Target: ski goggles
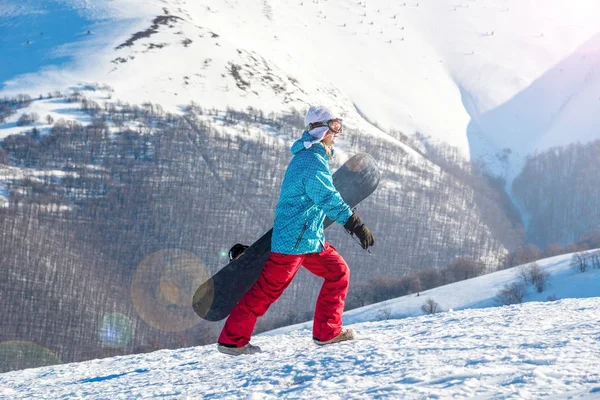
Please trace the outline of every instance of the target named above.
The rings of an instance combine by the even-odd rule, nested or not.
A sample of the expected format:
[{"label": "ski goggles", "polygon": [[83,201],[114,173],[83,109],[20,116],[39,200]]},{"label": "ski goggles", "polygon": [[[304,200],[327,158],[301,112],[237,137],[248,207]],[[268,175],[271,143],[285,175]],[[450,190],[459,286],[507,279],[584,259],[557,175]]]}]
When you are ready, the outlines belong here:
[{"label": "ski goggles", "polygon": [[316,128],[321,127],[326,127],[333,132],[338,134],[341,133],[343,128],[342,123],[342,119],[336,118],[335,119],[331,119],[327,121],[311,123],[305,128],[309,131]]}]

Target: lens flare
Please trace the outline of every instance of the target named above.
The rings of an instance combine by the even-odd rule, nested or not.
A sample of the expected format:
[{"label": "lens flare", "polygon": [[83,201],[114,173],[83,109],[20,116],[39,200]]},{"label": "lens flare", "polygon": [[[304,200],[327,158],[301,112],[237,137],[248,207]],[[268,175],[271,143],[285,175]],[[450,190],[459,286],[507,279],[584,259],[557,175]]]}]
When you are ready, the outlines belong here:
[{"label": "lens flare", "polygon": [[52,351],[36,343],[23,341],[8,341],[0,343],[0,373],[23,369],[62,364],[62,360]]},{"label": "lens flare", "polygon": [[104,316],[99,328],[98,337],[103,346],[115,348],[119,348],[127,346],[131,341],[133,334],[133,329],[131,321],[127,316],[119,313],[111,313]]},{"label": "lens flare", "polygon": [[211,277],[207,269],[198,256],[180,249],[164,249],[150,255],[141,262],[134,275],[131,286],[131,295],[134,306],[138,314],[148,325],[165,332],[180,332],[191,328],[200,322],[191,305],[192,298],[195,291],[203,282]]}]

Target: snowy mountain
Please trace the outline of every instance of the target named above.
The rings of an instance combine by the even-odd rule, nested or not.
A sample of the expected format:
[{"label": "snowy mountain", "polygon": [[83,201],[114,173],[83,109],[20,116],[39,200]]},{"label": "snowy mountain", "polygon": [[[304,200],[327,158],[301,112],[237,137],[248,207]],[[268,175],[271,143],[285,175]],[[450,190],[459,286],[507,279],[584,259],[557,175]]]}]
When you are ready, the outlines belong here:
[{"label": "snowy mountain", "polygon": [[[410,136],[418,132],[431,140],[447,142],[475,160],[482,157],[510,181],[521,169],[524,156],[550,147],[597,138],[599,50],[595,15],[600,11],[599,2],[579,0],[568,4],[558,0],[545,1],[491,0],[386,2],[382,0],[349,1],[253,0],[249,1],[117,0],[111,1],[65,0],[21,1],[3,0],[0,4],[0,50],[13,61],[1,69],[2,96],[24,92],[36,95],[96,81],[114,88],[113,98],[138,104],[148,101],[162,105],[166,110],[177,111],[192,100],[204,107],[245,109],[250,106],[266,113],[305,108],[310,103],[323,102],[338,110],[351,126],[381,137],[393,129]],[[508,164],[501,161],[506,148],[511,152]]]},{"label": "snowy mountain", "polygon": [[[432,296],[455,310],[417,317],[415,297],[399,299],[346,313],[344,319],[359,332],[359,340],[319,348],[311,342],[309,330],[278,331],[255,337],[253,343],[263,346],[264,354],[232,358],[218,353],[213,345],[186,349],[171,350],[11,372],[0,375],[0,396],[13,399],[58,397],[111,398],[139,398],[158,397],[181,398],[446,398],[454,397],[505,398],[597,398],[600,393],[600,376],[597,366],[600,361],[600,325],[599,268],[578,273],[569,264],[570,256],[562,256],[538,262],[542,269],[550,274],[550,285],[544,293],[530,296],[527,303],[502,307],[489,307],[491,296],[508,282],[517,278],[517,268],[435,289],[418,297],[419,303]],[[543,302],[548,293],[574,298]],[[384,316],[376,311],[388,306],[391,312]]]},{"label": "snowy mountain", "polygon": [[[377,159],[383,178],[377,191],[359,207],[359,213],[377,235],[377,246],[367,255],[339,226],[326,233],[351,265],[353,284],[402,279],[417,271],[442,270],[459,257],[480,263],[486,271],[496,270],[507,254],[533,243],[550,254],[600,246],[594,231],[600,220],[600,141],[587,143],[598,137],[598,45],[595,16],[600,6],[595,2],[491,0],[385,2],[381,0],[188,1],[179,0],[0,0],[0,52],[3,61],[0,65],[0,281],[0,301],[0,344],[39,346],[49,358],[68,362],[155,349],[210,343],[218,327],[200,324],[186,300],[202,280],[226,264],[228,248],[235,242],[250,243],[269,229],[290,146],[303,129],[303,111],[312,103],[326,103],[344,117],[345,131],[332,164],[333,171],[354,153],[368,152]],[[270,312],[268,324],[305,315],[312,305],[299,300],[317,293],[314,277],[302,272]],[[102,331],[114,318],[131,323],[131,339],[111,349]],[[424,299],[422,292],[408,310],[378,309],[376,315],[417,315]],[[142,270],[143,286],[135,299],[132,281]],[[439,297],[434,297],[444,309],[467,307]],[[474,164],[465,163],[459,155],[470,157]],[[548,147],[580,142],[560,149]],[[140,309],[140,297],[150,305]],[[476,300],[489,305],[491,297]]]}]

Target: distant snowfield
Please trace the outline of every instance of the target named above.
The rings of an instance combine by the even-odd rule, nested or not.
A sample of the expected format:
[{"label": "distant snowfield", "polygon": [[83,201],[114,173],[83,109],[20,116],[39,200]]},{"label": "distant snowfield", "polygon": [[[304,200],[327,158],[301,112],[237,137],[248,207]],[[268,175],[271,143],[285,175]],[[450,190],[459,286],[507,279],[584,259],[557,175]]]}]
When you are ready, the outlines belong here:
[{"label": "distant snowfield", "polygon": [[[309,103],[326,103],[346,118],[347,122],[369,134],[384,136],[372,123],[382,128],[420,134],[450,143],[472,158],[484,158],[497,172],[511,179],[520,171],[524,157],[533,152],[578,141],[585,142],[599,137],[596,128],[600,122],[600,36],[597,25],[600,3],[592,0],[560,1],[487,0],[390,2],[382,0],[356,1],[259,1],[99,0],[0,0],[0,42],[4,52],[24,66],[25,76],[12,66],[0,75],[5,82],[0,95],[28,92],[31,96],[95,81],[114,87],[115,98],[138,104],[147,101],[161,104],[166,110],[177,111],[192,100],[205,107],[245,109],[248,105],[266,112],[306,108]],[[507,163],[498,159],[503,149],[511,149]],[[47,19],[34,19],[34,15],[48,15]]]},{"label": "distant snowfield", "polygon": [[164,397],[168,398],[237,399],[267,399],[290,398],[320,399],[425,398],[513,398],[524,399],[577,397],[594,399],[600,395],[600,298],[591,298],[484,309],[477,309],[412,318],[359,324],[354,326],[361,336],[357,341],[322,347],[313,345],[309,330],[283,335],[258,337],[254,341],[266,351],[262,354],[232,358],[218,353],[214,345],[178,350],[165,350],[142,355],[128,356],[0,374],[0,396],[13,399],[58,398],[130,399]]},{"label": "distant snowfield", "polygon": [[[49,133],[53,123],[61,119],[72,121],[74,120],[86,125],[91,122],[91,116],[81,111],[79,103],[69,103],[62,99],[44,99],[32,101],[32,104],[28,107],[20,110],[6,119],[6,123],[0,126],[0,140],[10,135],[32,130],[34,128],[38,129],[41,135]],[[22,113],[34,113],[38,115],[39,119],[38,121],[27,126],[18,126],[17,121]],[[53,119],[51,124],[47,119],[48,115]]]}]

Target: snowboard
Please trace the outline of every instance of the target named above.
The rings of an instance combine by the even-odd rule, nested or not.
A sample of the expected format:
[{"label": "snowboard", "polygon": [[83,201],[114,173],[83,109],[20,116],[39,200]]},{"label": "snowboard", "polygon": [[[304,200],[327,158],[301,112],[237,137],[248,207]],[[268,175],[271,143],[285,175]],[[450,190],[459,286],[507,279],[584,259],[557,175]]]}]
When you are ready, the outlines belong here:
[{"label": "snowboard", "polygon": [[[208,321],[218,321],[227,317],[243,296],[258,279],[262,269],[271,252],[271,243],[272,229],[271,229],[234,259],[201,285],[196,291],[192,300],[192,306],[197,315]],[[355,207],[375,191],[380,179],[380,172],[373,157],[365,153],[361,153],[352,157],[333,174],[333,183],[344,201],[351,207]],[[324,224],[325,229],[334,222],[326,218]]]}]

